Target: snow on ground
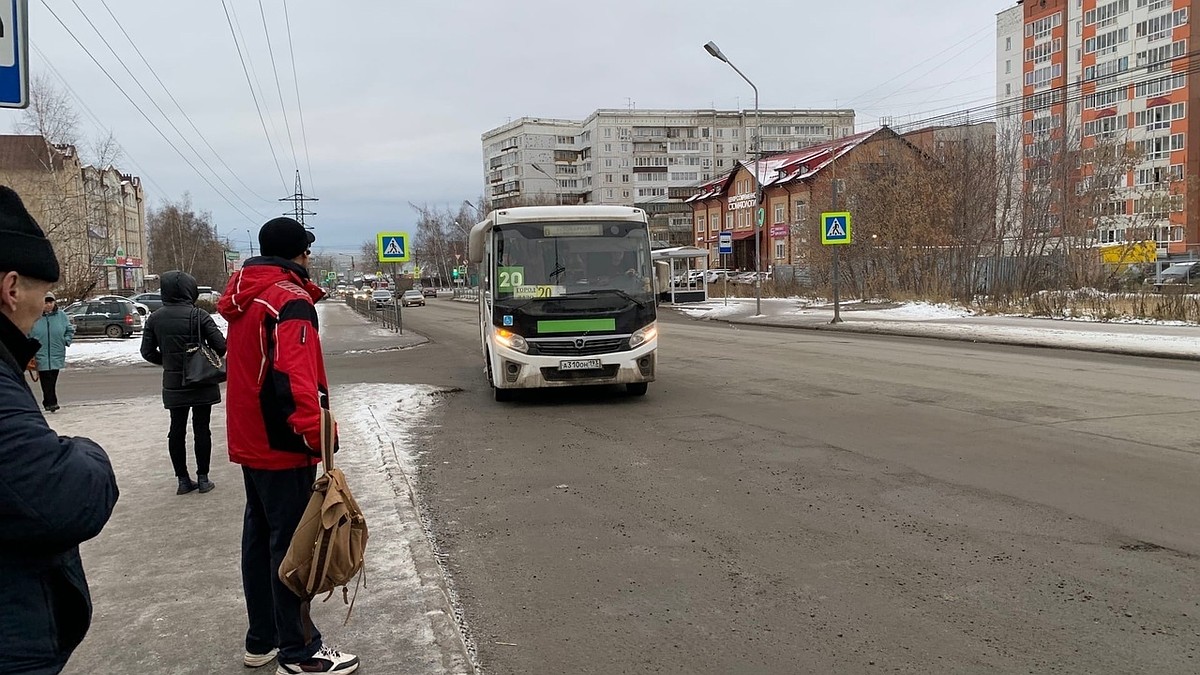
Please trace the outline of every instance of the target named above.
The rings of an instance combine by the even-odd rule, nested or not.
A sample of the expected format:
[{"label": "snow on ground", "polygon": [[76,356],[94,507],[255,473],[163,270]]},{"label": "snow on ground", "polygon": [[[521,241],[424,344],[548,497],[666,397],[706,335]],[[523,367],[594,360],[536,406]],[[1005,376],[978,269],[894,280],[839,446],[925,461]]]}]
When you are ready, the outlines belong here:
[{"label": "snow on ground", "polygon": [[[865,303],[855,303],[849,308],[844,307],[842,311],[853,312],[854,319],[867,320],[908,321],[923,321],[960,318],[972,316],[972,312],[964,308],[945,304],[936,304],[925,302],[907,302],[895,307],[880,309],[858,309],[871,306]],[[811,312],[810,308],[798,310],[797,314],[803,314]],[[822,310],[832,311],[832,304],[825,306],[820,306]]]},{"label": "snow on ground", "polygon": [[[1161,356],[1200,358],[1200,328],[1180,325],[1174,322],[1113,322],[1109,324],[1080,320],[1059,320],[1014,316],[976,315],[965,308],[912,301],[884,309],[861,309],[875,304],[851,300],[843,304],[839,330],[1010,344],[1052,347]],[[827,328],[833,316],[832,304],[796,298],[788,300],[763,299],[763,317],[752,317],[755,307],[753,299],[730,299],[727,307],[721,299],[679,307],[679,311],[694,318],[814,328]]]},{"label": "snow on ground", "polygon": [[[331,393],[331,406],[339,421],[340,451],[335,455],[334,466],[342,468],[371,529],[366,558],[366,573],[370,583],[370,601],[372,606],[394,616],[375,617],[424,652],[435,655],[441,637],[453,627],[459,608],[450,606],[443,588],[445,570],[440,571],[418,508],[414,489],[420,453],[416,443],[416,433],[438,401],[439,388],[422,385],[392,384],[357,384],[337,386]],[[404,611],[417,600],[429,608],[422,612]]]},{"label": "snow on ground", "polygon": [[116,339],[76,338],[67,349],[67,367],[107,367],[146,364],[140,354],[141,336],[139,332],[129,339]]}]

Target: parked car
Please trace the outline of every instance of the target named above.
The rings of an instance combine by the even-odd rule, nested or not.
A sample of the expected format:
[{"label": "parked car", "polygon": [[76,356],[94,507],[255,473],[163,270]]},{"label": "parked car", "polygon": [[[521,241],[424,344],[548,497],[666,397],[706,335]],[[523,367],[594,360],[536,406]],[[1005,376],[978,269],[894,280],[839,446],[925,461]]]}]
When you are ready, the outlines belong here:
[{"label": "parked car", "polygon": [[426,302],[424,297],[420,290],[413,289],[405,291],[401,297],[401,303],[403,307],[414,306],[425,306]]},{"label": "parked car", "polygon": [[106,336],[110,338],[131,338],[140,325],[140,318],[134,304],[127,299],[95,299],[75,303],[63,310],[76,328],[76,335],[84,336],[89,335]]},{"label": "parked car", "polygon": [[138,324],[137,328],[140,330],[146,318],[152,310],[145,304],[128,297],[117,295],[102,295],[91,299],[101,301],[105,300],[126,301],[133,303],[138,315]]},{"label": "parked car", "polygon": [[163,304],[160,293],[156,292],[146,292],[131,297],[130,299],[136,303],[140,303],[148,308],[151,313],[161,308]]},{"label": "parked car", "polygon": [[433,287],[423,287],[420,289],[423,297],[430,297],[437,298],[437,289]]},{"label": "parked car", "polygon": [[385,306],[393,303],[393,295],[390,290],[383,289],[379,289],[372,291],[371,296],[374,305],[377,309],[385,307]]}]

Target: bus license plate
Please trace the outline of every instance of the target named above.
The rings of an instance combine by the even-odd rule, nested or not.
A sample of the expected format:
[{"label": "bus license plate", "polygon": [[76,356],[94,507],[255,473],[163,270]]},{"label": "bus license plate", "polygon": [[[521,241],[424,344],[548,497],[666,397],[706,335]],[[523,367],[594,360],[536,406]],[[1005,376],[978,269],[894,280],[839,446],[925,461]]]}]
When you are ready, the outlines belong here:
[{"label": "bus license plate", "polygon": [[564,360],[560,361],[559,369],[564,371],[573,370],[587,370],[602,369],[602,364],[600,359],[586,359],[582,360]]}]

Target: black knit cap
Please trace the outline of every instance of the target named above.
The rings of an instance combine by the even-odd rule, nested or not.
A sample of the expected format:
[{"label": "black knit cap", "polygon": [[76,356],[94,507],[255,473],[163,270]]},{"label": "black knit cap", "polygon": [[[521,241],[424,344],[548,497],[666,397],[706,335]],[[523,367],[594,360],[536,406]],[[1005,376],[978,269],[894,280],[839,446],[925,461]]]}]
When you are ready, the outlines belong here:
[{"label": "black knit cap", "polygon": [[15,272],[28,277],[54,283],[60,279],[60,268],[53,247],[37,223],[27,210],[18,194],[9,187],[0,185],[0,272]]},{"label": "black knit cap", "polygon": [[282,258],[290,260],[296,258],[306,251],[315,240],[315,236],[294,219],[285,217],[279,217],[266,222],[260,230],[258,237],[262,255]]}]

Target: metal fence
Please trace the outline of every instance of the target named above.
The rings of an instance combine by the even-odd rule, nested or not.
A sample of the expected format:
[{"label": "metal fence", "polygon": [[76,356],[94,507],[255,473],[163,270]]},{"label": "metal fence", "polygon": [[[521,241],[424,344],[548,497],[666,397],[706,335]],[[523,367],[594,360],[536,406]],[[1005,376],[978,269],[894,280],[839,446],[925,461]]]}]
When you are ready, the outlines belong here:
[{"label": "metal fence", "polygon": [[346,303],[357,312],[375,323],[381,323],[384,328],[402,334],[402,307],[398,299],[392,301],[384,306],[377,308],[376,303],[371,298],[347,297]]},{"label": "metal fence", "polygon": [[472,300],[478,300],[479,291],[478,287],[455,287],[453,290],[453,298],[457,299]]}]

